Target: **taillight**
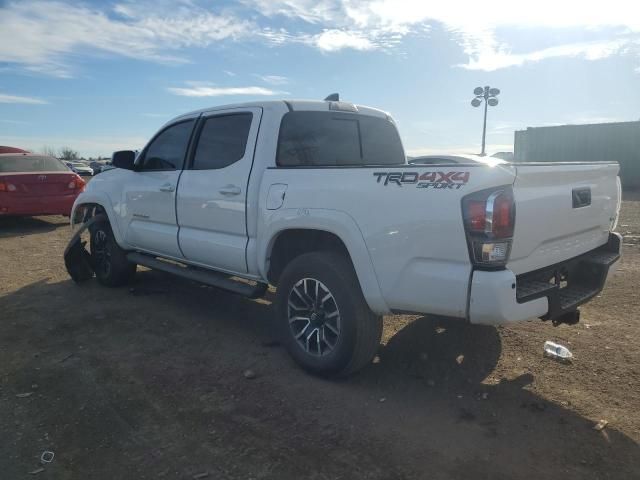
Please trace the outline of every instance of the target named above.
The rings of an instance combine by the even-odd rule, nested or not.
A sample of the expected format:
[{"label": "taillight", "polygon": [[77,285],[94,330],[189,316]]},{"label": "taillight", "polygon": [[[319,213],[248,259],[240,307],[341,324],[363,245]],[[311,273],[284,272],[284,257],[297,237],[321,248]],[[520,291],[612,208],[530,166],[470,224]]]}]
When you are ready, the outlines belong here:
[{"label": "taillight", "polygon": [[17,187],[13,184],[2,181],[0,181],[0,192],[13,192],[17,191]]},{"label": "taillight", "polygon": [[475,201],[469,201],[468,206],[468,229],[473,232],[484,232],[485,228],[486,216],[486,202],[474,200]]},{"label": "taillight", "polygon": [[515,209],[512,188],[508,186],[480,191],[464,197],[462,201],[463,217],[471,258],[475,264],[490,266],[503,266],[508,262],[514,228],[515,220]]},{"label": "taillight", "polygon": [[82,178],[76,175],[76,176],[73,180],[68,183],[68,189],[83,191],[86,184]]},{"label": "taillight", "polygon": [[492,233],[495,238],[507,238],[512,237],[515,217],[513,197],[511,190],[493,193],[487,200],[487,209],[491,211],[492,216],[490,229],[485,229],[488,233]]}]

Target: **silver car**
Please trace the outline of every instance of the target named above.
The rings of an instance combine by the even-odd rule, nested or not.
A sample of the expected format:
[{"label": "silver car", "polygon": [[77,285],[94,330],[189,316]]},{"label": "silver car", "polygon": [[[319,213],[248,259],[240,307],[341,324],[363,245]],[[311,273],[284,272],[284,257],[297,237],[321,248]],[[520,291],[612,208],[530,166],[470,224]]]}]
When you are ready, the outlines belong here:
[{"label": "silver car", "polygon": [[83,176],[87,175],[92,177],[94,174],[94,170],[90,167],[82,162],[70,161],[63,161],[73,171],[79,175]]}]

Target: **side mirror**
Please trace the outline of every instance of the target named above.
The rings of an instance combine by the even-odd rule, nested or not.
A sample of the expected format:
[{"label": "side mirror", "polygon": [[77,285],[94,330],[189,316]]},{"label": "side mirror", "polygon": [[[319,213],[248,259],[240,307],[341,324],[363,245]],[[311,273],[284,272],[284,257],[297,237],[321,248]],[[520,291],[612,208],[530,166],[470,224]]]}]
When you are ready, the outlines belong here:
[{"label": "side mirror", "polygon": [[122,151],[117,151],[112,154],[112,158],[111,162],[114,167],[119,168],[130,170],[134,170],[135,152],[133,151],[124,150]]}]

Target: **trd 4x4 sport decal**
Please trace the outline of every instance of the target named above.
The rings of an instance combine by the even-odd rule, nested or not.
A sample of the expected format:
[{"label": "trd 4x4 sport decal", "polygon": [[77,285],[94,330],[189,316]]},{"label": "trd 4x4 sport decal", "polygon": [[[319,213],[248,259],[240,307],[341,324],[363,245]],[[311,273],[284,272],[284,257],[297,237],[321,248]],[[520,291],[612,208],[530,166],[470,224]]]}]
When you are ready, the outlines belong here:
[{"label": "trd 4x4 sport decal", "polygon": [[406,184],[415,184],[417,188],[448,189],[459,189],[466,185],[470,177],[470,172],[448,172],[436,171],[430,172],[428,171],[421,174],[418,172],[372,172],[377,179],[377,183],[381,183],[386,187],[389,183],[399,186]]}]

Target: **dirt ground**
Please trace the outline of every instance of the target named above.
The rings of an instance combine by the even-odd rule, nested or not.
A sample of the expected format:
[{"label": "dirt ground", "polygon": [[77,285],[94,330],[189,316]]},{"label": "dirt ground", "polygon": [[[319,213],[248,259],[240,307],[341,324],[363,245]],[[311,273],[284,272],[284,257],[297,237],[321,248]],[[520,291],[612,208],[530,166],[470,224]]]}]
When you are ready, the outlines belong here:
[{"label": "dirt ground", "polygon": [[[359,375],[340,381],[321,380],[301,372],[274,339],[270,299],[253,301],[151,271],[139,271],[134,283],[128,288],[105,289],[93,281],[78,287],[67,277],[61,255],[71,233],[66,218],[0,219],[0,479],[149,479],[154,478],[275,479],[637,479],[640,474],[640,194],[626,195],[618,230],[625,234],[624,259],[602,295],[584,307],[580,325],[555,327],[537,320],[503,328],[473,327],[435,317],[386,317],[384,343],[375,362]],[[542,346],[546,339],[556,340],[571,348],[576,360],[567,366],[542,357]],[[53,462],[42,466],[39,459],[44,450],[56,452]],[[610,422],[601,432],[592,428],[601,418]],[[244,369],[254,369],[258,378],[245,379]]]}]

